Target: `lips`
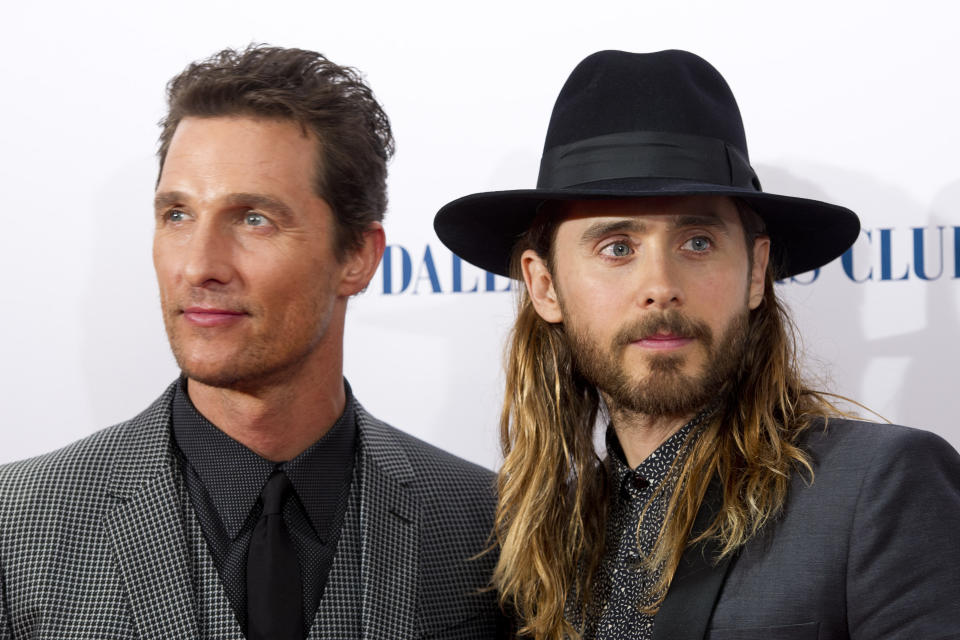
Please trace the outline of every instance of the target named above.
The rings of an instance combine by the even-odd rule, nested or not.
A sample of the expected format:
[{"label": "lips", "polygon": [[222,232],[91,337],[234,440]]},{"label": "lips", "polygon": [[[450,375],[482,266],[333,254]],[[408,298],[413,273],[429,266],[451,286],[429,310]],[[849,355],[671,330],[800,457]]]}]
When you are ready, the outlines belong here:
[{"label": "lips", "polygon": [[646,314],[622,327],[615,337],[615,344],[624,346],[631,345],[653,350],[669,350],[682,348],[696,341],[708,349],[712,347],[713,337],[710,329],[704,322],[688,317],[677,310],[673,309],[662,312]]},{"label": "lips", "polygon": [[243,319],[247,314],[242,311],[228,309],[201,307],[190,307],[183,310],[183,316],[188,323],[200,327],[217,327],[231,325]]},{"label": "lips", "polygon": [[645,348],[659,350],[666,350],[677,349],[687,345],[695,340],[695,338],[674,334],[662,334],[660,333],[641,338],[633,343]]}]

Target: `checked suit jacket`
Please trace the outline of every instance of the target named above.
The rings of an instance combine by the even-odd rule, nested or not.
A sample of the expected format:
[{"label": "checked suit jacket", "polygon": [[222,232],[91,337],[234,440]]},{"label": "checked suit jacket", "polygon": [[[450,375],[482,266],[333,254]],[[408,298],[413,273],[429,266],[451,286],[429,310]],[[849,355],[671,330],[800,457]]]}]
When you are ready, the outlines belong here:
[{"label": "checked suit jacket", "polygon": [[[202,544],[197,559],[197,525],[191,507],[184,508],[185,490],[170,436],[172,386],[142,414],[52,453],[0,467],[0,639],[151,638],[161,639],[242,638],[226,599],[212,563]],[[359,618],[359,637],[372,640],[418,638],[495,638],[506,631],[493,593],[485,589],[497,556],[486,553],[495,501],[493,474],[403,433],[370,416],[357,403],[358,457],[350,501],[359,532],[345,526],[310,639],[338,637],[325,626],[323,615],[346,611]],[[349,579],[351,565],[359,578],[359,585]],[[209,620],[225,620],[229,623],[210,627]],[[201,611],[199,607],[219,607],[217,611]]]}]

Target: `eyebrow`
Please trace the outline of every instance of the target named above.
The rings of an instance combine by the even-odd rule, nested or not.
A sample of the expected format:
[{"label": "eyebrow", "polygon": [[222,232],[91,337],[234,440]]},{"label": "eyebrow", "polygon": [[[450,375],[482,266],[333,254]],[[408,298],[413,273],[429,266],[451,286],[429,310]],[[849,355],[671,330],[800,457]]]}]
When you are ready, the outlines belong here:
[{"label": "eyebrow", "polygon": [[[621,233],[634,233],[641,234],[647,231],[647,227],[640,217],[606,222],[599,222],[587,228],[581,236],[580,243],[584,245],[590,244],[606,236]],[[719,216],[707,214],[686,214],[674,216],[670,223],[669,228],[673,230],[691,227],[704,227],[717,228],[723,231],[727,231],[727,225]]]},{"label": "eyebrow", "polygon": [[262,209],[274,214],[288,221],[292,219],[294,215],[292,209],[282,201],[276,198],[262,194],[250,193],[240,193],[229,194],[226,199],[228,204],[232,206]]},{"label": "eyebrow", "polygon": [[158,211],[174,205],[183,202],[187,199],[185,194],[183,192],[175,191],[156,193],[154,200],[154,209]]},{"label": "eyebrow", "polygon": [[[262,209],[288,221],[292,219],[294,214],[291,208],[279,199],[263,194],[239,192],[230,194],[224,198],[228,207],[241,207],[255,209]],[[154,207],[156,211],[187,202],[189,198],[186,193],[179,191],[170,191],[157,193],[154,199]]]},{"label": "eyebrow", "polygon": [[589,244],[608,235],[620,233],[643,233],[646,229],[646,225],[638,219],[632,218],[607,222],[599,222],[588,227],[581,236],[580,243],[584,245]]}]

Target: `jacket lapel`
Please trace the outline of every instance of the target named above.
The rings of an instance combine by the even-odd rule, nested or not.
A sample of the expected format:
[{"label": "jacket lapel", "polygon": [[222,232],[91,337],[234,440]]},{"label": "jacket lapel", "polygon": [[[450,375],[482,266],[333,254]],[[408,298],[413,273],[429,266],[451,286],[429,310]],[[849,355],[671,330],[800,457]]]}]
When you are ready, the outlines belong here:
[{"label": "jacket lapel", "polygon": [[358,404],[357,418],[361,444],[361,505],[360,509],[362,601],[361,617],[363,637],[371,640],[412,638],[415,634],[415,613],[419,583],[420,510],[419,504],[408,485],[414,478],[413,470],[397,435],[366,413]]},{"label": "jacket lapel", "polygon": [[[702,640],[705,636],[709,621],[731,562],[729,555],[715,564],[713,560],[718,554],[718,546],[712,539],[688,548],[682,556],[665,599],[655,617],[653,640]],[[722,504],[722,495],[719,481],[715,478],[709,486],[694,523],[693,532],[701,532],[707,528]]]},{"label": "jacket lapel", "polygon": [[172,385],[164,395],[142,414],[126,424],[127,433],[109,481],[109,490],[119,503],[106,518],[105,527],[112,545],[117,566],[125,587],[139,635],[146,638],[197,638],[196,606],[189,572],[187,543],[175,478],[177,468],[171,448],[170,429],[170,409],[173,389]]}]

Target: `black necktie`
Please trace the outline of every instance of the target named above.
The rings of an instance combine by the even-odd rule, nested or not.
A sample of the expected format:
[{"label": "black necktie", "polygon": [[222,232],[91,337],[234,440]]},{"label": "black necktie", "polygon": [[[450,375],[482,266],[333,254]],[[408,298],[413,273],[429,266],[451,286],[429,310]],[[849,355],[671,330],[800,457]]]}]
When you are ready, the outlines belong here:
[{"label": "black necktie", "polygon": [[275,471],[262,490],[263,511],[253,531],[249,546],[247,565],[247,611],[248,615],[247,636],[248,640],[302,640],[302,588],[297,554],[283,518],[283,506],[293,492],[289,479],[283,471]]}]

